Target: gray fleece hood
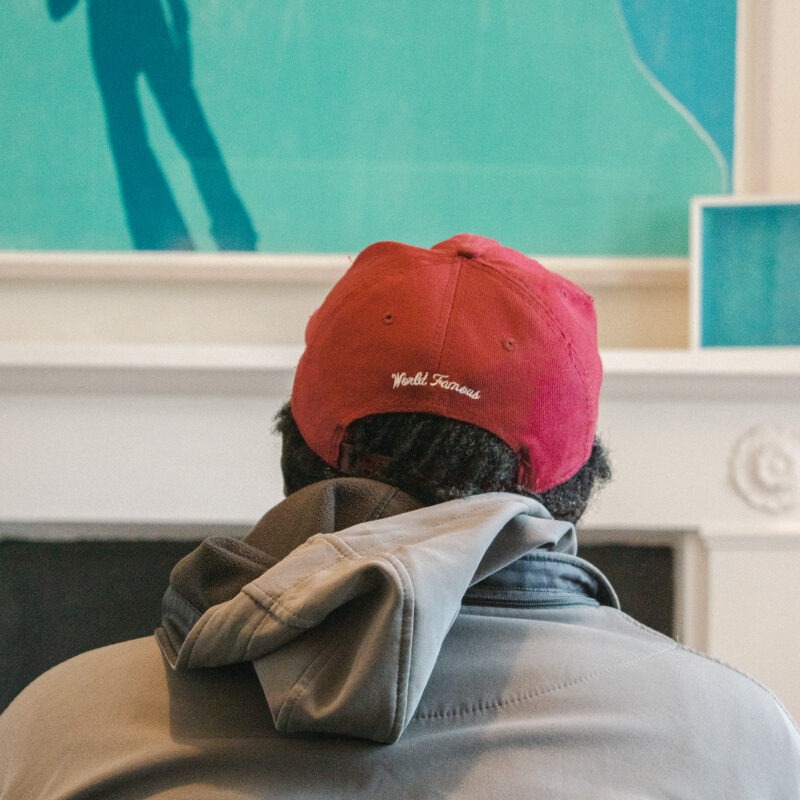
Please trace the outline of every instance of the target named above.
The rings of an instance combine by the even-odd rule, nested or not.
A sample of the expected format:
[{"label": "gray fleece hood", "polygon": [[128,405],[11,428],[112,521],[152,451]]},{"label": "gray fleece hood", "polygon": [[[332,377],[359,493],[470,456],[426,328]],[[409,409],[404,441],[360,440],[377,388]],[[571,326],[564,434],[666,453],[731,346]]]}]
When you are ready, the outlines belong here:
[{"label": "gray fleece hood", "polygon": [[[495,492],[421,508],[410,498],[385,485],[369,481],[349,479],[322,483],[296,494],[267,515],[246,540],[211,539],[175,568],[164,602],[164,620],[155,634],[171,666],[180,670],[252,661],[278,731],[311,732],[347,735],[387,743],[397,740],[413,715],[436,662],[443,641],[456,618],[466,590],[534,550],[543,549],[575,554],[576,544],[573,525],[555,520],[535,499]],[[337,507],[364,521],[344,526]],[[308,518],[321,525],[311,536],[306,528]]]}]

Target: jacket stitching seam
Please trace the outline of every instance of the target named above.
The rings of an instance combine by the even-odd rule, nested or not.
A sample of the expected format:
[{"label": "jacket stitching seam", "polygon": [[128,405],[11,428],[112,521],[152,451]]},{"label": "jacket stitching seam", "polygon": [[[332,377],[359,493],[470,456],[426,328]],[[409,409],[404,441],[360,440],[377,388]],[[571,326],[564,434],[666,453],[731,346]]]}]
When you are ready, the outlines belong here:
[{"label": "jacket stitching seam", "polygon": [[421,721],[430,721],[463,718],[518,705],[530,702],[544,696],[594,680],[622,669],[659,657],[676,649],[679,645],[673,642],[671,647],[641,656],[625,660],[604,669],[594,671],[568,681],[543,688],[530,691],[504,699],[481,701],[476,705],[466,709],[438,711],[416,715],[413,719]]}]

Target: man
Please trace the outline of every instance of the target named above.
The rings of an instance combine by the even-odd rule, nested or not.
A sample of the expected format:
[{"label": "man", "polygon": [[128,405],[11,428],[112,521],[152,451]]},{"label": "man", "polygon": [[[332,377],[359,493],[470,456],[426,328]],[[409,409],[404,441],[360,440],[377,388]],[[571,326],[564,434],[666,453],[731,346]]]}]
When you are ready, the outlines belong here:
[{"label": "man", "polygon": [[244,541],[212,538],[176,566],[164,599],[164,617],[155,637],[116,645],[74,658],[32,683],[0,718],[0,790],[5,798],[212,798],[310,797],[787,798],[800,796],[800,736],[794,723],[768,691],[738,672],[686,649],[624,615],[605,576],[576,556],[575,527],[595,486],[610,475],[596,429],[601,372],[592,302],[581,290],[526,257],[491,240],[462,234],[428,250],[384,242],[365,249],[310,321],[290,403],[279,414],[287,499],[266,514]]}]

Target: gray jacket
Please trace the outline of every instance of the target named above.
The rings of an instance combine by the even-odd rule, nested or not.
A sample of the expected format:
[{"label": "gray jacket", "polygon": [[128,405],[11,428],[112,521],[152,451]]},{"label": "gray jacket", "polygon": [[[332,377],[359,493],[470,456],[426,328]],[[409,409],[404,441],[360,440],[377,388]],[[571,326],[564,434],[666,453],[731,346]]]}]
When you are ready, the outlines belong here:
[{"label": "gray jacket", "polygon": [[537,502],[513,494],[484,495],[421,509],[407,496],[374,481],[345,480],[322,483],[297,493],[267,514],[246,540],[211,539],[174,569],[157,638],[127,642],[77,657],[34,682],[0,718],[0,797],[9,800],[95,796],[121,798],[389,797],[608,798],[800,798],[800,734],[773,696],[745,675],[686,649],[621,614],[606,578],[576,554],[573,527],[553,520]]}]

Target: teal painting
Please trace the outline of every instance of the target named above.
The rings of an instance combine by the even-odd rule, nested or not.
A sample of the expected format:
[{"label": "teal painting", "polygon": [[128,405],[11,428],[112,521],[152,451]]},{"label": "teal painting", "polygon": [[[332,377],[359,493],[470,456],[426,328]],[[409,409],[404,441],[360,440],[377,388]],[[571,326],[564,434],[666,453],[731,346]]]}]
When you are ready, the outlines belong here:
[{"label": "teal painting", "polygon": [[732,181],[736,0],[347,0],[236,0],[6,0],[0,20],[2,111],[0,118],[0,248],[60,250],[256,250],[274,252],[353,252],[378,239],[398,239],[426,246],[460,231],[480,232],[529,253],[573,255],[685,255],[688,251],[688,206],[692,195],[728,193]]},{"label": "teal painting", "polygon": [[797,307],[800,294],[800,203],[743,203],[699,205],[700,249],[698,254],[700,329],[699,343],[703,346],[800,346],[800,314]]}]

